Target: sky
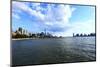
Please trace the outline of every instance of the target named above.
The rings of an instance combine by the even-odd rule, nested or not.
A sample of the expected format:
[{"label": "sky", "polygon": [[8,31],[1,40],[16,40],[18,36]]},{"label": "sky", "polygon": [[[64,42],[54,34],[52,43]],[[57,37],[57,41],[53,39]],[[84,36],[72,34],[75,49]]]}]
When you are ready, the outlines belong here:
[{"label": "sky", "polygon": [[22,27],[22,28],[27,30],[29,32],[35,33],[44,32],[45,28],[46,30],[46,32],[53,34],[51,35],[62,36],[72,36],[73,33],[81,33],[85,34],[84,33],[88,34],[91,33],[95,33],[95,8],[94,6],[78,5],[62,4],[47,3],[43,3],[29,2],[19,2],[13,1],[12,4],[12,30],[15,31],[20,27]]}]

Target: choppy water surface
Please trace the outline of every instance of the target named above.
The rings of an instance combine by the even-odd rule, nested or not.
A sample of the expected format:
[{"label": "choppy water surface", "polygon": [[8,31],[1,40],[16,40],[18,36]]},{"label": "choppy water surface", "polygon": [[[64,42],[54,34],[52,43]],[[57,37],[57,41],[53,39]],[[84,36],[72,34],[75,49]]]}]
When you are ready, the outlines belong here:
[{"label": "choppy water surface", "polygon": [[95,46],[96,48],[95,41],[95,37],[69,37],[65,38],[57,38],[51,39],[53,38],[47,39],[38,39],[22,40],[12,40],[12,64],[15,65],[29,65],[44,64],[59,63],[76,62],[91,61],[95,61],[96,59],[96,51]]}]

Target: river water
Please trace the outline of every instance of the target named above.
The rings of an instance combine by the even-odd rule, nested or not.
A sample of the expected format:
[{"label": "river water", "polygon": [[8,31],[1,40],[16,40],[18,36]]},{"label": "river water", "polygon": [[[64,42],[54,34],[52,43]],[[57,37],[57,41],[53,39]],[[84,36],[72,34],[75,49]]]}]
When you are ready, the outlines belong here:
[{"label": "river water", "polygon": [[68,37],[64,38],[56,38],[40,39],[34,39],[18,40],[12,40],[12,46],[11,44],[12,50],[12,65],[18,66],[25,65],[31,65],[46,64],[64,63],[82,62],[95,61],[96,59],[96,50],[95,37]]}]

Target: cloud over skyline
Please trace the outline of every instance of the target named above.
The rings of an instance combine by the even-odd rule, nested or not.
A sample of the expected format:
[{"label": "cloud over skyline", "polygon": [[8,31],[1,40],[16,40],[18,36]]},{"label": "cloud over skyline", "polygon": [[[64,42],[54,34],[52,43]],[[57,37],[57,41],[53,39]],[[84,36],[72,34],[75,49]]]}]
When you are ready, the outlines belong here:
[{"label": "cloud over skyline", "polygon": [[[95,8],[90,8],[93,6],[86,6],[84,7],[82,6],[78,7],[73,5],[57,4],[40,3],[24,2],[17,2],[13,1],[12,4],[12,27],[13,29],[17,29],[19,27],[23,27],[28,30],[32,32],[39,32],[44,31],[45,28],[48,31],[46,32],[53,33],[54,35],[63,36],[71,36],[73,32],[74,33],[88,33],[95,32]],[[84,11],[86,8],[87,12],[87,13],[82,14],[83,12],[82,7],[84,8]],[[82,18],[81,18],[76,15],[73,14],[77,13],[81,15],[79,16],[83,16]],[[89,18],[87,19],[89,20],[81,20],[85,18],[85,19]],[[88,16],[88,15],[92,14],[92,16]],[[76,21],[72,20],[75,19]],[[86,16],[84,16],[85,14]]]}]

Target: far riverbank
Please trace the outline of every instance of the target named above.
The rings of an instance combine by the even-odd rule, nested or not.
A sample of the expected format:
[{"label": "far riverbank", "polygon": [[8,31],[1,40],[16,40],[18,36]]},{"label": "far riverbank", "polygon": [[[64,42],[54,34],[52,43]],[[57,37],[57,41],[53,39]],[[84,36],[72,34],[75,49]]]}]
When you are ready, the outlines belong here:
[{"label": "far riverbank", "polygon": [[[35,39],[54,39],[65,38],[72,38],[72,37],[73,36],[68,36],[70,37],[63,37],[51,38],[12,38],[12,40],[24,40]],[[82,38],[81,37],[77,37],[78,38],[80,38]],[[82,37],[83,38],[87,38],[86,37]],[[75,37],[73,37],[73,38],[77,38]],[[92,37],[94,37],[93,35]],[[88,36],[88,38],[89,38],[89,37]]]},{"label": "far riverbank", "polygon": [[[57,38],[12,38],[12,40],[23,40],[34,39],[59,39]],[[65,38],[67,37],[63,37],[61,38]]]},{"label": "far riverbank", "polygon": [[22,40],[33,39],[37,39],[35,38],[15,38],[17,39],[12,38],[12,40]]}]

